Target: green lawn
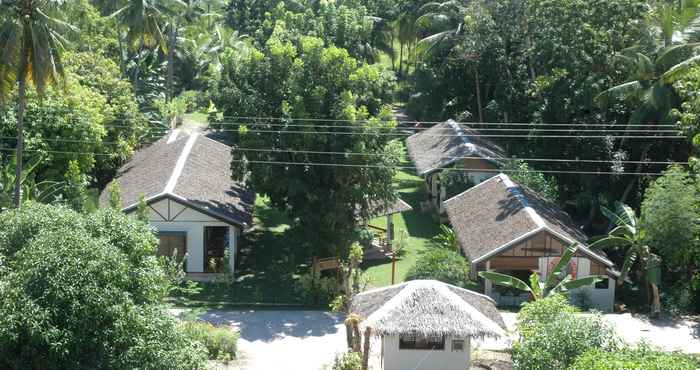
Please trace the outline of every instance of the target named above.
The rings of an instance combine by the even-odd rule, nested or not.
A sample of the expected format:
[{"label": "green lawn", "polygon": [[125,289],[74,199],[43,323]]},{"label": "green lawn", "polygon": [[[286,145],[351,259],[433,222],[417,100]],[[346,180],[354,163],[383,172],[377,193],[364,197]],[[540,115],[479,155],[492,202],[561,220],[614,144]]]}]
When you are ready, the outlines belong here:
[{"label": "green lawn", "polygon": [[[395,183],[400,197],[414,208],[415,210],[398,215],[394,215],[395,232],[397,236],[402,230],[406,230],[409,236],[408,244],[405,248],[406,252],[397,262],[396,283],[403,282],[408,269],[414,264],[418,256],[427,248],[431,238],[439,232],[439,226],[430,213],[420,213],[420,202],[425,199],[423,180],[419,177],[402,171],[395,177]],[[391,261],[368,261],[362,265],[370,279],[370,286],[375,287],[381,287],[391,284]],[[370,221],[371,225],[386,227],[386,217],[381,217]]]},{"label": "green lawn", "polygon": [[[271,207],[267,198],[258,196],[256,200],[254,226],[246,235],[240,246],[241,252],[238,263],[239,268],[236,272],[236,282],[229,286],[216,283],[201,283],[199,293],[181,294],[171,297],[171,302],[179,306],[199,306],[218,307],[222,306],[283,305],[289,306],[300,305],[304,303],[297,289],[297,278],[309,269],[308,262],[312,257],[305,249],[299,247],[301,238],[290,226],[290,220],[285,214]],[[422,214],[417,211],[420,201],[425,197],[421,178],[401,171],[397,176],[395,182],[400,197],[417,210],[394,216],[396,235],[402,230],[408,230],[409,238],[405,253],[397,262],[397,282],[403,281],[408,270],[414,263],[419,254],[426,248],[429,241],[440,229],[430,214]],[[375,288],[391,284],[391,263],[388,259],[384,261],[367,261],[362,267],[370,277],[370,285]],[[386,226],[386,217],[381,217],[370,221],[372,225]]]}]

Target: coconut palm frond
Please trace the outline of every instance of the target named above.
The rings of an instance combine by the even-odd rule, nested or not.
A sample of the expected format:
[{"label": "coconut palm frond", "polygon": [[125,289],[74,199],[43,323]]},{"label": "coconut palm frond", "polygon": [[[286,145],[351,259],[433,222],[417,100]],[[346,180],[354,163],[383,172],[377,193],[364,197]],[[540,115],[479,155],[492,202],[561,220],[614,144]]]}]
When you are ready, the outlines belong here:
[{"label": "coconut palm frond", "polygon": [[692,68],[700,64],[700,55],[690,58],[680,63],[675,65],[665,72],[661,77],[662,81],[667,84],[673,84],[689,72],[691,68]]},{"label": "coconut palm frond", "polygon": [[635,80],[615,86],[598,94],[595,99],[596,103],[602,107],[607,107],[612,102],[616,100],[624,100],[632,98],[639,98],[644,90],[641,82]]}]

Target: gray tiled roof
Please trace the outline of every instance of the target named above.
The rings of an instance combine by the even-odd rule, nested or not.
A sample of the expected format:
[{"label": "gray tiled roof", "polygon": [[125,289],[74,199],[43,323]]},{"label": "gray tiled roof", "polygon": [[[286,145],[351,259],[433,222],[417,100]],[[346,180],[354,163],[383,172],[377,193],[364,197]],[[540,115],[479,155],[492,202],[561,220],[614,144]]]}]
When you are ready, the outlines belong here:
[{"label": "gray tiled roof", "polygon": [[[245,226],[249,226],[252,220],[252,212],[255,194],[243,184],[232,180],[230,166],[232,157],[228,146],[199,134],[190,135],[180,132],[174,132],[147,147],[137,151],[131,160],[122,167],[113,181],[120,185],[123,209],[127,212],[133,210],[142,195],[148,200],[164,197],[172,197],[202,212],[227,222]],[[108,190],[110,183],[101,194],[100,201],[104,206],[108,201]]]},{"label": "gray tiled roof", "polygon": [[406,145],[408,152],[420,175],[424,175],[438,169],[453,163],[461,157],[477,156],[494,161],[505,157],[503,149],[491,141],[479,136],[479,132],[463,124],[459,124],[451,120],[449,120],[406,138]]},{"label": "gray tiled roof", "polygon": [[579,230],[569,216],[555,204],[546,200],[530,189],[515,183],[506,174],[500,174],[448,200],[444,203],[450,221],[464,253],[473,262],[494,252],[502,247],[538,230],[547,230],[571,242],[578,242],[583,246],[582,251],[604,261],[608,266],[613,264],[603,256],[592,252],[586,248],[587,236]]}]

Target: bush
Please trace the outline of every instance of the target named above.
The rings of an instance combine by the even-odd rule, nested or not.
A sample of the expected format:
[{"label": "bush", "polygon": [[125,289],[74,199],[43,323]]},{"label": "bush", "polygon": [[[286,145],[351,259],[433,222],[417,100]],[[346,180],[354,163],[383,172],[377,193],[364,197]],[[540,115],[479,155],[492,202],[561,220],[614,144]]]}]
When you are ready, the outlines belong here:
[{"label": "bush", "polygon": [[663,369],[668,370],[677,370],[696,369],[699,364],[688,356],[678,353],[674,353],[664,352],[653,348],[643,343],[636,346],[626,346],[609,352],[599,349],[591,349],[579,357],[569,369],[572,370],[618,370],[622,369],[651,370]]},{"label": "bush", "polygon": [[210,359],[227,362],[236,358],[237,348],[238,333],[227,327],[218,327],[206,322],[198,321],[188,321],[181,324],[188,337],[203,344],[208,350]]},{"label": "bush", "polygon": [[297,282],[297,291],[305,303],[314,305],[327,306],[336,299],[341,292],[340,289],[338,279],[334,277],[320,277],[314,283],[313,274],[311,273],[307,273],[300,276]]},{"label": "bush", "polygon": [[202,369],[206,359],[206,349],[198,343],[187,338],[177,325],[176,320],[161,307],[161,302],[168,289],[168,282],[154,254],[156,239],[146,226],[112,210],[89,215],[81,215],[65,207],[26,203],[21,210],[12,210],[0,214],[0,260],[4,262],[0,276],[0,355],[0,369],[86,369],[107,368],[130,369]]},{"label": "bush", "polygon": [[466,288],[474,285],[469,279],[470,266],[467,260],[457,252],[443,248],[431,248],[420,256],[407,273],[406,280],[431,279]]},{"label": "bush", "polygon": [[331,370],[360,370],[362,367],[362,359],[360,353],[354,352],[346,352],[335,357],[334,363]]},{"label": "bush", "polygon": [[551,321],[541,323],[535,326],[513,346],[513,363],[515,369],[540,370],[549,370],[566,369],[582,354],[592,349],[598,348],[603,350],[614,347],[617,343],[616,335],[599,314],[594,316],[562,313]]},{"label": "bush", "polygon": [[527,337],[533,334],[533,330],[538,326],[552,321],[560,316],[564,314],[570,314],[577,313],[578,309],[570,304],[565,296],[559,294],[555,294],[546,298],[530,302],[524,303],[517,316],[517,322],[516,326],[518,331],[522,337]]}]

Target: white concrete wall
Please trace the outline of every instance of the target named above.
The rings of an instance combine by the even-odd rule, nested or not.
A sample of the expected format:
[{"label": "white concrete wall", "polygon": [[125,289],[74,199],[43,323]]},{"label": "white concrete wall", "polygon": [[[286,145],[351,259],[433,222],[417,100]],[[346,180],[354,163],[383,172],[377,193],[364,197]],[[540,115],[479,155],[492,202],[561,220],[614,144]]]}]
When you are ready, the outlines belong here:
[{"label": "white concrete wall", "polygon": [[[598,289],[593,286],[582,287],[571,291],[569,295],[572,303],[579,304],[582,296],[586,296],[593,308],[605,312],[612,312],[614,303],[615,289],[616,281],[608,276],[608,289]],[[582,257],[575,257],[571,259],[577,262],[577,278],[590,276],[590,259]],[[558,257],[541,257],[539,262],[540,270],[546,272],[542,279],[546,279],[546,274],[548,270],[548,266],[551,260]]]},{"label": "white concrete wall", "polygon": [[446,337],[444,350],[403,350],[399,349],[399,336],[386,336],[382,338],[383,354],[383,370],[468,370],[470,359],[470,343],[469,338],[465,338],[464,351],[452,351],[452,337]]},{"label": "white concrete wall", "polygon": [[187,272],[204,272],[204,226],[214,226],[229,227],[229,238],[230,268],[232,272],[234,271],[235,261],[239,231],[237,227],[220,221],[214,218],[193,209],[185,207],[176,202],[167,199],[163,199],[151,205],[149,209],[149,220],[151,225],[158,231],[183,232],[187,233]]}]

